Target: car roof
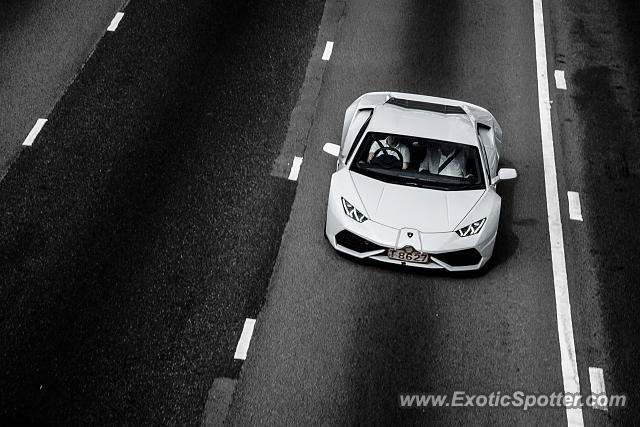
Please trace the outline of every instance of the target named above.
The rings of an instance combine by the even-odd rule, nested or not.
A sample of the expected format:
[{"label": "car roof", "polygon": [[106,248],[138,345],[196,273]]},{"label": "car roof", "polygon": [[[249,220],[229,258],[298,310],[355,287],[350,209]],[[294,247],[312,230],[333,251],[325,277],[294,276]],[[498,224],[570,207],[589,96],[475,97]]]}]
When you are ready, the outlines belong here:
[{"label": "car roof", "polygon": [[468,145],[477,146],[478,141],[474,124],[467,114],[454,114],[408,108],[388,103],[384,103],[375,107],[369,126],[369,131],[411,136],[459,143]]}]

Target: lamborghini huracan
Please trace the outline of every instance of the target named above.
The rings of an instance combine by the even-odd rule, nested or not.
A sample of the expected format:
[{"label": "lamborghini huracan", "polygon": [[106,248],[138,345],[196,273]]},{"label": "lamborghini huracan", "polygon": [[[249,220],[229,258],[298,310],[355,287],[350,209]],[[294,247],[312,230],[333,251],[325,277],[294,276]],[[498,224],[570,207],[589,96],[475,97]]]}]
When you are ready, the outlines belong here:
[{"label": "lamborghini huracan", "polygon": [[502,200],[495,190],[499,181],[516,178],[516,170],[498,167],[502,142],[502,130],[495,118],[484,108],[465,102],[420,95],[388,92],[375,92],[364,94],[346,109],[341,144],[325,144],[325,150],[337,156],[337,171],[332,175],[327,209],[325,233],[330,243],[336,250],[358,258],[368,258],[388,263],[455,271],[481,269],[492,256],[497,233]]}]

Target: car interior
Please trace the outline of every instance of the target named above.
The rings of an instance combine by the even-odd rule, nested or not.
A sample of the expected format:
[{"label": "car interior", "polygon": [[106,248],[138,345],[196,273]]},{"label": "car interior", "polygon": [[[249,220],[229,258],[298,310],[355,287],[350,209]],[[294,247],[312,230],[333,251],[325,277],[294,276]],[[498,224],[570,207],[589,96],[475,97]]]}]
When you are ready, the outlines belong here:
[{"label": "car interior", "polygon": [[[397,144],[403,144],[410,151],[410,160],[406,172],[422,175],[447,175],[442,171],[455,157],[457,162],[462,163],[462,177],[449,176],[448,178],[462,179],[468,183],[477,183],[482,180],[482,173],[477,173],[482,170],[477,147],[472,146],[430,139],[393,135],[396,144],[395,148],[377,144],[375,147],[379,147],[375,152],[373,157],[369,163],[368,158],[371,146],[377,141],[385,141],[388,134],[371,132],[367,135],[358,153],[357,162],[360,167],[402,171],[403,164],[399,159],[402,155]],[[446,157],[445,161],[430,170],[423,165],[421,169],[421,164],[429,152],[437,152],[438,149]],[[440,157],[436,155],[437,161]]]}]

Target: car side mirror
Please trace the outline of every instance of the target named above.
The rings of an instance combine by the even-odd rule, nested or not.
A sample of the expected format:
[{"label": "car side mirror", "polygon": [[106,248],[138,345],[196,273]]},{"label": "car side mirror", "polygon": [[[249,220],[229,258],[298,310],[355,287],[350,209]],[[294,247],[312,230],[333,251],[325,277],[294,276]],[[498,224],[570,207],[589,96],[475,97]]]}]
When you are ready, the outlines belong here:
[{"label": "car side mirror", "polygon": [[340,146],[336,144],[330,143],[326,143],[323,147],[323,151],[335,157],[338,157],[340,152]]},{"label": "car side mirror", "polygon": [[497,182],[505,180],[509,180],[517,178],[517,172],[515,169],[511,168],[502,168],[498,170],[498,176],[493,178],[492,180],[492,184],[496,184]]}]

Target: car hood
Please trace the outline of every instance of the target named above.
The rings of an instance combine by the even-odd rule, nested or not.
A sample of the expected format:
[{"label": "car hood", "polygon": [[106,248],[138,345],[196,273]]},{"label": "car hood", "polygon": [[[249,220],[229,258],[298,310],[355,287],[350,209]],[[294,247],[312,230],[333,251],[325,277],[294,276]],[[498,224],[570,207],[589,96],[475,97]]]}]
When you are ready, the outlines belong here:
[{"label": "car hood", "polygon": [[485,190],[452,191],[446,191],[414,187],[387,183],[356,173],[351,172],[351,177],[369,219],[387,226],[395,228],[411,228],[424,232],[449,232],[454,230],[482,196]]}]

